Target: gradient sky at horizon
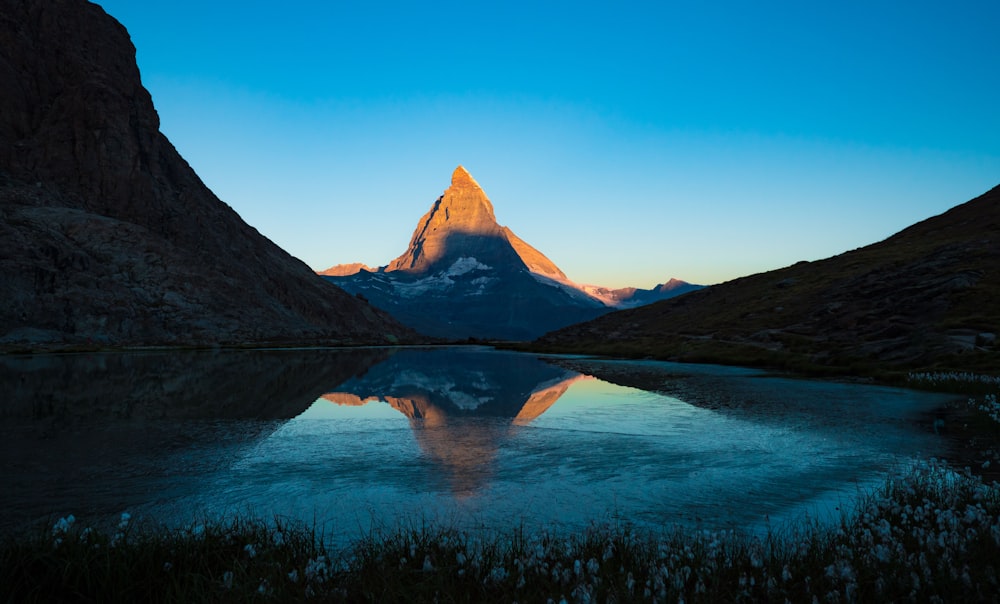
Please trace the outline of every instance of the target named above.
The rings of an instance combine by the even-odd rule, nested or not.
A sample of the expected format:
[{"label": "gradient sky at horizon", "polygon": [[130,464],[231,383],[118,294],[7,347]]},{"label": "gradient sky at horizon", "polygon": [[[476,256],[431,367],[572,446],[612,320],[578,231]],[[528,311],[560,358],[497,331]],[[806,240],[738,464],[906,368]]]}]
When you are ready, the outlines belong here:
[{"label": "gradient sky at horizon", "polygon": [[352,261],[382,266],[404,251],[418,220],[447,186],[454,166],[463,164],[491,197],[499,221],[545,254],[578,283],[648,287],[672,277],[707,284],[833,255],[876,241],[1000,185],[1000,35],[1000,2],[976,2],[595,2],[415,3],[98,0],[131,33],[141,74],[161,118],[161,129],[211,189],[259,231],[315,269]]}]

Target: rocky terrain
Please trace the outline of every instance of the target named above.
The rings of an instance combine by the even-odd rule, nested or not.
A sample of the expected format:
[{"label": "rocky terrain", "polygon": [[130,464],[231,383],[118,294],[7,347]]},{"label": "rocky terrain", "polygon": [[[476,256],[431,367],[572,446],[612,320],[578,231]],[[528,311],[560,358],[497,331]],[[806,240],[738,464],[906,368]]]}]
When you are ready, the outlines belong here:
[{"label": "rocky terrain", "polygon": [[1000,331],[1000,190],[999,186],[977,198],[910,227],[881,242],[817,262],[801,262],[782,269],[745,277],[641,308],[617,312],[546,335],[532,344],[535,350],[598,353],[790,368],[799,370],[861,373],[873,371],[929,368],[996,371],[1000,364],[997,336]]},{"label": "rocky terrain", "polygon": [[617,307],[629,307],[677,295],[701,287],[675,280],[651,290],[629,288],[616,290],[578,284],[569,279],[549,258],[497,222],[492,204],[481,187],[461,165],[454,171],[451,185],[420,220],[406,251],[386,266],[373,268],[358,263],[337,265],[320,273],[346,290],[363,297],[420,332],[451,339],[526,340],[570,324],[591,319]]},{"label": "rocky terrain", "polygon": [[159,120],[149,94],[142,85],[128,31],[96,5],[82,0],[1,0],[0,13],[0,285],[5,299],[0,308],[0,349],[46,349],[72,347],[289,343],[387,343],[414,336],[390,317],[325,281],[248,225],[208,189],[159,130]]}]

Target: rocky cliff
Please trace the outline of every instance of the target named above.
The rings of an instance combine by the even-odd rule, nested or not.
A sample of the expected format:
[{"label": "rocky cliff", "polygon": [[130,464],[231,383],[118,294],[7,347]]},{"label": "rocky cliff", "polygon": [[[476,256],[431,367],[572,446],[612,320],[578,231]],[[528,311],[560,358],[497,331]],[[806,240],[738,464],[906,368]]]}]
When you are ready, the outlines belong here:
[{"label": "rocky cliff", "polygon": [[641,308],[618,312],[544,336],[534,344],[536,350],[597,353],[772,366],[815,371],[859,372],[924,368],[996,371],[1000,363],[997,335],[1000,331],[1000,190],[999,186],[981,196],[910,227],[881,242],[817,262],[803,262],[778,270],[745,277]]},{"label": "rocky cliff", "polygon": [[0,0],[0,283],[5,299],[0,308],[0,346],[7,348],[112,345],[190,345],[276,342],[381,343],[407,337],[410,332],[385,315],[319,278],[245,222],[207,188],[159,130],[159,121],[150,96],[141,83],[133,46],[125,29],[98,6],[82,0]]}]

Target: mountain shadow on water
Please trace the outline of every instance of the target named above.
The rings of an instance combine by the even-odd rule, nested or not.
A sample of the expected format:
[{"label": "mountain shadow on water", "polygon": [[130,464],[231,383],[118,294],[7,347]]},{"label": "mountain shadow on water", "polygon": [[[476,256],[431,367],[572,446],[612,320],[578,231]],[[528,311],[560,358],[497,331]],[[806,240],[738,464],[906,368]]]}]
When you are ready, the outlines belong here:
[{"label": "mountain shadow on water", "polygon": [[391,356],[392,348],[361,348],[357,349],[219,350],[164,352],[97,353],[62,355],[0,355],[0,389],[4,394],[0,407],[0,417],[6,421],[29,420],[50,422],[53,429],[109,420],[136,421],[167,419],[225,419],[282,420],[298,416],[326,391]]},{"label": "mountain shadow on water", "polygon": [[49,515],[119,512],[145,501],[151,491],[164,499],[177,496],[176,491],[199,487],[187,478],[211,468],[224,471],[228,464],[245,456],[289,420],[305,411],[325,392],[392,355],[392,349],[363,348],[344,350],[287,350],[205,351],[44,355],[0,355],[0,483],[4,485],[5,511],[0,528],[22,528]]}]

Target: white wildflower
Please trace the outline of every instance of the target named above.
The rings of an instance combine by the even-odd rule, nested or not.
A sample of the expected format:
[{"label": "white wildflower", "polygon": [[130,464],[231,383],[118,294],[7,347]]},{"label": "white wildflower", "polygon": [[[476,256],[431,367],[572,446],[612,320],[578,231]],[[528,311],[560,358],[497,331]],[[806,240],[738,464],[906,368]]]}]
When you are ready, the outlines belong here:
[{"label": "white wildflower", "polygon": [[255,557],[257,553],[256,548],[253,544],[247,544],[243,547],[245,552],[251,559]]},{"label": "white wildflower", "polygon": [[323,583],[326,581],[330,572],[326,557],[322,555],[315,559],[310,558],[304,570],[307,582]]},{"label": "white wildflower", "polygon": [[223,575],[222,580],[224,588],[228,590],[232,588],[233,584],[233,571],[226,571]]},{"label": "white wildflower", "polygon": [[488,579],[491,582],[495,583],[499,583],[503,581],[507,578],[508,574],[505,568],[498,566],[492,569],[489,574]]},{"label": "white wildflower", "polygon": [[74,524],[76,519],[74,515],[70,515],[66,517],[62,517],[53,525],[52,534],[55,536],[69,532]]},{"label": "white wildflower", "polygon": [[878,544],[873,548],[873,552],[875,557],[879,562],[883,563],[887,563],[890,559],[890,550],[883,544]]}]

